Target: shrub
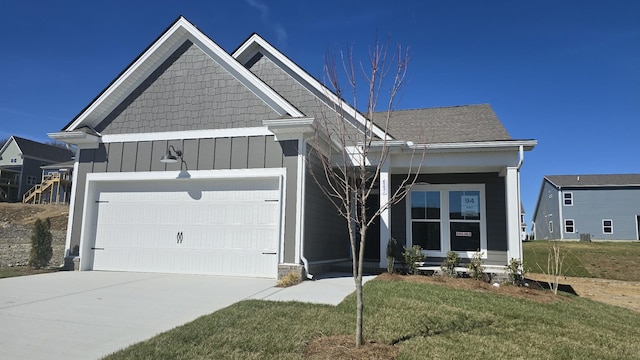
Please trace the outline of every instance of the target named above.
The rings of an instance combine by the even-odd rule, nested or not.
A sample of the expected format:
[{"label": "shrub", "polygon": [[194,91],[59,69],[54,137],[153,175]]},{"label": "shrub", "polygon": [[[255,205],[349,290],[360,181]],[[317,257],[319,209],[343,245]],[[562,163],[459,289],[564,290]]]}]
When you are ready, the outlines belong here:
[{"label": "shrub", "polygon": [[40,269],[46,267],[51,259],[53,254],[52,243],[52,235],[50,231],[51,224],[49,217],[44,221],[40,219],[36,220],[31,238],[31,247],[29,265],[36,269]]},{"label": "shrub", "polygon": [[524,283],[524,276],[522,268],[522,262],[512,257],[507,267],[508,282],[513,285],[519,286]]},{"label": "shrub", "polygon": [[422,253],[422,248],[418,245],[414,245],[409,248],[403,247],[404,249],[403,255],[405,264],[407,268],[407,274],[414,275],[418,274],[418,262],[423,262],[425,257]]},{"label": "shrub", "polygon": [[299,284],[302,280],[300,274],[299,274],[295,272],[289,272],[283,277],[278,281],[277,286],[280,287],[288,287]]},{"label": "shrub", "polygon": [[482,258],[483,252],[479,251],[475,252],[467,266],[470,272],[471,277],[476,280],[481,280],[483,277],[483,262]]},{"label": "shrub", "polygon": [[387,245],[386,251],[387,263],[387,271],[389,274],[393,274],[395,269],[394,270],[395,262],[395,257],[394,255],[397,244],[396,238],[391,237]]},{"label": "shrub", "polygon": [[446,258],[441,265],[441,269],[444,274],[448,276],[454,277],[458,275],[455,269],[459,264],[459,256],[457,252],[450,251],[448,252],[447,253]]}]

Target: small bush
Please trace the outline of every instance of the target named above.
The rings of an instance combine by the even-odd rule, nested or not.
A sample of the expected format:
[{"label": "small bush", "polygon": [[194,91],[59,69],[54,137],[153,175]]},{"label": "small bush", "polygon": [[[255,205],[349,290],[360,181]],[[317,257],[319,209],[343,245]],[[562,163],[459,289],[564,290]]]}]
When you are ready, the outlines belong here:
[{"label": "small bush", "polygon": [[394,267],[395,265],[395,257],[394,255],[397,244],[396,238],[391,237],[387,245],[386,251],[387,263],[387,271],[389,274],[393,274],[395,269]]},{"label": "small bush", "polygon": [[447,254],[446,258],[441,265],[441,269],[444,274],[448,276],[453,277],[457,276],[457,273],[455,269],[459,264],[459,255],[457,252],[449,251]]},{"label": "small bush", "polygon": [[51,223],[49,217],[44,221],[40,219],[36,220],[31,238],[31,247],[29,265],[37,270],[48,266],[53,254],[52,243],[52,235],[50,231]]},{"label": "small bush", "polygon": [[482,258],[483,252],[479,251],[475,252],[467,266],[470,272],[471,277],[476,280],[481,280],[483,277],[483,262]]},{"label": "small bush", "polygon": [[407,268],[407,274],[414,275],[418,274],[418,269],[417,271],[418,264],[416,263],[424,261],[425,256],[422,253],[422,248],[418,245],[414,245],[409,248],[403,247],[404,249],[403,255],[405,264]]},{"label": "small bush", "polygon": [[507,267],[508,282],[513,285],[519,286],[524,283],[524,276],[522,268],[522,262],[512,257]]},{"label": "small bush", "polygon": [[288,273],[278,281],[277,286],[280,287],[288,287],[299,284],[302,280],[300,274],[293,272],[289,272],[291,273]]}]

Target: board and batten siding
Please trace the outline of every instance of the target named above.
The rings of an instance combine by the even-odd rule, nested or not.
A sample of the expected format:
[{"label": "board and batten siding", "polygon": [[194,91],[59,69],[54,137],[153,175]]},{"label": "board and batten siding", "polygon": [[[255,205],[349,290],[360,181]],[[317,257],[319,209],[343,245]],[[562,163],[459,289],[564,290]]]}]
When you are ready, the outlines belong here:
[{"label": "board and batten siding", "polygon": [[[508,263],[507,254],[507,233],[505,179],[496,173],[462,173],[458,174],[421,174],[415,183],[427,183],[433,185],[456,184],[485,184],[486,213],[487,257],[483,262],[488,265],[504,265]],[[391,225],[392,235],[398,242],[397,254],[402,252],[402,247],[407,245],[407,227],[406,198],[391,208]],[[403,175],[392,175],[392,194],[405,176]],[[435,257],[429,257],[426,261],[438,263],[442,262],[445,258]]]},{"label": "board and batten siding", "polygon": [[79,159],[70,247],[79,245],[82,222],[83,204],[86,182],[86,175],[90,173],[119,172],[174,171],[181,169],[179,164],[166,164],[159,162],[170,144],[177,149],[183,149],[185,165],[189,171],[200,170],[252,169],[267,168],[284,168],[286,172],[286,194],[284,235],[285,239],[284,252],[284,262],[294,263],[295,247],[297,186],[296,178],[298,162],[298,140],[282,141],[275,141],[273,136],[246,136],[248,137],[185,139],[132,142],[101,143],[97,149],[80,149]]},{"label": "board and batten siding", "polygon": [[[564,239],[579,239],[581,234],[590,234],[592,240],[638,240],[638,230],[636,217],[640,214],[640,188],[608,188],[604,187],[595,189],[568,189],[563,188],[562,193],[571,192],[573,196],[573,206],[562,206],[562,222],[567,219],[574,219],[575,233],[566,233],[563,223],[559,229],[563,231]],[[603,231],[602,220],[612,220],[613,232],[605,234]]]}]

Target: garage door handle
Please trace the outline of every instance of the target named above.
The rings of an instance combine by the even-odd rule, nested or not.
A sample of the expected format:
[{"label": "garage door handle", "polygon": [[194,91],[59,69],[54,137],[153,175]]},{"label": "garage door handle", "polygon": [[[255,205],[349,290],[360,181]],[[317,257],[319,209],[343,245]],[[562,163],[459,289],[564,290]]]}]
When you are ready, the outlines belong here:
[{"label": "garage door handle", "polygon": [[104,250],[104,248],[100,247],[101,248],[92,247],[91,250]]},{"label": "garage door handle", "polygon": [[275,255],[278,253],[274,252],[264,252],[261,254],[266,255]]}]

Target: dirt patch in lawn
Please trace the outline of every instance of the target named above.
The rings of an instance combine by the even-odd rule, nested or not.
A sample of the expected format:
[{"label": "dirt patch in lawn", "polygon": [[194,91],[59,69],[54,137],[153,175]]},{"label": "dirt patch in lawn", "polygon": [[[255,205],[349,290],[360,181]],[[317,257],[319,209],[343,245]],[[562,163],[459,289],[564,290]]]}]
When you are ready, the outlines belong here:
[{"label": "dirt patch in lawn", "polygon": [[435,284],[454,288],[487,292],[497,293],[520,298],[527,299],[543,303],[550,303],[556,301],[571,301],[571,299],[565,296],[555,296],[549,291],[545,290],[543,284],[539,284],[534,281],[529,281],[529,287],[507,285],[501,284],[497,286],[489,283],[468,278],[458,278],[443,276],[404,275],[383,273],[376,278],[383,280],[398,281],[408,281],[422,283]]},{"label": "dirt patch in lawn", "polygon": [[362,346],[356,347],[354,335],[342,335],[338,336],[329,336],[317,338],[311,341],[307,346],[305,350],[305,359],[322,360],[353,359],[362,359],[383,360],[396,359],[398,352],[398,348],[391,345],[375,342],[365,342]]},{"label": "dirt patch in lawn", "polygon": [[[578,296],[613,305],[622,307],[640,312],[640,282],[615,280],[594,278],[566,277],[562,276],[559,283],[571,286]],[[531,273],[527,273],[526,276],[541,283],[547,282],[547,276],[543,274]]]}]

